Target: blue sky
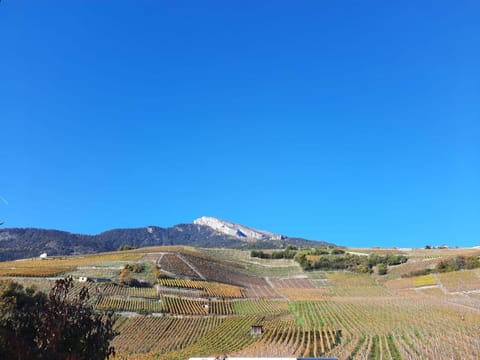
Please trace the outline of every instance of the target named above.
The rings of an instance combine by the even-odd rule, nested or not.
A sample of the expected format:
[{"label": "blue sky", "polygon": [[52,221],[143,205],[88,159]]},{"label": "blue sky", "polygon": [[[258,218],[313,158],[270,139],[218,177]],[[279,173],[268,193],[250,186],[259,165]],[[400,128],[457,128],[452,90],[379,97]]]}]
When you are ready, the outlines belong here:
[{"label": "blue sky", "polygon": [[116,227],[169,226],[209,215],[284,234],[354,246],[423,246],[427,244],[480,245],[480,21],[480,6],[477,1],[194,1],[65,1],[3,0],[0,4],[0,170],[0,219],[9,227],[43,227],[83,233],[96,233]]}]

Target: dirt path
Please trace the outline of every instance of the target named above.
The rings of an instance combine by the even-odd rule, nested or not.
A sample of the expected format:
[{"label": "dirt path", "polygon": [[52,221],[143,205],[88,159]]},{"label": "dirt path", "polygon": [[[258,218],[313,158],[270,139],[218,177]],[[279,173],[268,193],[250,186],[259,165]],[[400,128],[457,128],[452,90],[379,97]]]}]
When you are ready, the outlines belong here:
[{"label": "dirt path", "polygon": [[440,289],[441,289],[442,293],[447,294],[449,294],[450,293],[447,288],[443,285],[437,275],[433,273],[432,275],[434,278]]},{"label": "dirt path", "polygon": [[163,253],[160,253],[156,261],[156,263],[159,267],[160,265],[160,263],[165,253],[161,252]]}]

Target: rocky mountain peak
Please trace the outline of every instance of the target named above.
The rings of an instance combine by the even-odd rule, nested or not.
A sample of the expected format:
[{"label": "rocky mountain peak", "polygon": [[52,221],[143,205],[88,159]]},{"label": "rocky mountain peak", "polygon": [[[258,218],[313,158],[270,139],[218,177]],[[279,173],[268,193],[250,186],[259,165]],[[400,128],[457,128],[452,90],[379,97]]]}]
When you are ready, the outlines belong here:
[{"label": "rocky mountain peak", "polygon": [[194,220],[194,224],[199,225],[207,226],[217,232],[227,235],[235,237],[241,240],[280,240],[285,238],[285,236],[271,233],[271,232],[260,230],[255,229],[242,225],[213,217],[204,216]]}]

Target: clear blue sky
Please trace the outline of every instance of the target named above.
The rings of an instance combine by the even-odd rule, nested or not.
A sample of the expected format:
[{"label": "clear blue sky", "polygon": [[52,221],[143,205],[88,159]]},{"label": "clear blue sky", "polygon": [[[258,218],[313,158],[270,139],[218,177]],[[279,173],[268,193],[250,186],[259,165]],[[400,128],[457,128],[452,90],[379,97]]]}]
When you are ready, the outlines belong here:
[{"label": "clear blue sky", "polygon": [[427,244],[480,245],[480,6],[478,1],[245,1],[72,1],[4,0],[0,2],[0,220],[7,222],[2,227],[43,227],[83,233],[96,233],[116,227],[172,226],[207,214],[275,232],[355,246],[423,246]]}]

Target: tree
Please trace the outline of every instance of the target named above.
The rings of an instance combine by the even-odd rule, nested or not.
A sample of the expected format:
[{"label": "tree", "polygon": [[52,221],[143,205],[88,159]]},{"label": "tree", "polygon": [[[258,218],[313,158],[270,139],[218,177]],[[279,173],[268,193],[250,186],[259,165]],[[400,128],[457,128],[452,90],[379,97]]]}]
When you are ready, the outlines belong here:
[{"label": "tree", "polygon": [[130,271],[128,267],[125,267],[120,273],[118,279],[119,282],[124,285],[131,285],[133,279],[131,275],[130,276]]},{"label": "tree", "polygon": [[88,289],[83,287],[78,296],[72,299],[68,298],[69,289],[73,286],[73,277],[57,280],[48,297],[40,292],[35,293],[33,289],[25,289],[20,285],[14,282],[0,282],[0,358],[5,359],[39,359],[43,360],[66,359],[74,360],[93,359],[105,359],[115,352],[109,344],[116,334],[112,327],[115,321],[112,313],[103,314],[95,312],[93,308],[87,304],[88,296]]},{"label": "tree", "polygon": [[41,325],[41,319],[40,314],[46,309],[47,297],[42,293],[37,293],[31,288],[24,289],[22,285],[11,281],[0,281],[0,358],[5,359],[33,359],[38,358],[35,343],[37,332]]},{"label": "tree", "polygon": [[387,265],[386,265],[382,263],[378,264],[377,267],[378,275],[386,275],[388,270]]},{"label": "tree", "polygon": [[145,264],[143,263],[135,263],[131,264],[126,264],[124,268],[127,269],[132,272],[137,273],[142,273],[145,269]]},{"label": "tree", "polygon": [[122,245],[122,246],[118,248],[118,251],[124,251],[136,249],[136,247],[126,244]]}]

